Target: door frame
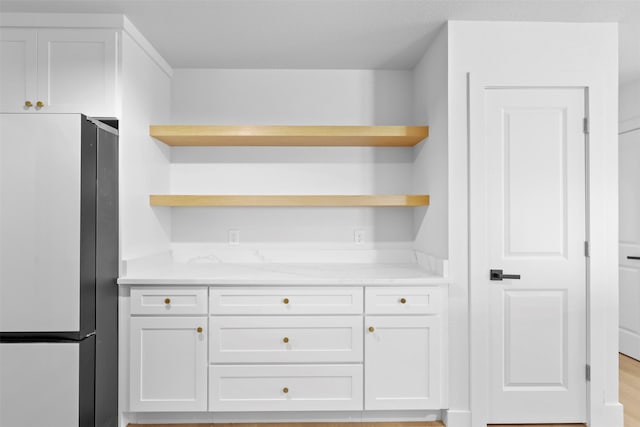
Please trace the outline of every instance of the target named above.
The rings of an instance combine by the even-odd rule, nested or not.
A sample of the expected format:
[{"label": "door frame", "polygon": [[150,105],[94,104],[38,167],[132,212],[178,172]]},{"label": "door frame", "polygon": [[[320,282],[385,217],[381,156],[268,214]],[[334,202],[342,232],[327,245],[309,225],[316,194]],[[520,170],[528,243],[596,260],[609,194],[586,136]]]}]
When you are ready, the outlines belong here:
[{"label": "door frame", "polygon": [[590,247],[590,255],[587,259],[586,320],[587,345],[586,356],[591,371],[590,379],[587,383],[587,422],[594,427],[623,427],[623,411],[618,399],[618,319],[618,242],[618,178],[617,133],[617,108],[612,111],[606,107],[617,106],[617,94],[606,93],[607,85],[604,80],[585,73],[554,73],[542,74],[523,71],[518,73],[467,73],[468,94],[467,139],[468,161],[469,297],[470,393],[472,426],[486,425],[488,417],[488,386],[489,340],[488,286],[486,266],[488,261],[483,250],[478,250],[485,239],[486,227],[473,213],[483,208],[485,190],[484,165],[481,160],[485,145],[484,106],[486,89],[538,87],[543,88],[580,88],[585,90],[585,117],[591,118],[586,145],[586,234]]}]

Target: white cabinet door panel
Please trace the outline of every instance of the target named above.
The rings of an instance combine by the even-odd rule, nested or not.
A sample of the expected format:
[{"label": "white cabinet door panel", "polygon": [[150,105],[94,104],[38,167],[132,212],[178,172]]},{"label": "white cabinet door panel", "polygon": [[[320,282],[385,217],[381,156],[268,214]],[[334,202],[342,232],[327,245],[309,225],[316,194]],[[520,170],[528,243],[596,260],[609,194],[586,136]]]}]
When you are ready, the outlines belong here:
[{"label": "white cabinet door panel", "polygon": [[441,372],[442,361],[441,320],[440,316],[366,316],[365,321],[365,410],[388,410],[403,409],[407,410],[440,409]]},{"label": "white cabinet door panel", "polygon": [[75,331],[79,329],[80,221],[80,114],[52,115],[0,114],[0,236],[0,331]]},{"label": "white cabinet door panel", "polygon": [[209,405],[211,411],[302,411],[325,410],[362,410],[362,365],[221,365],[212,365],[210,369]]},{"label": "white cabinet door panel", "polygon": [[35,30],[29,29],[7,28],[0,28],[0,112],[19,112],[30,111],[34,108],[26,108],[25,101],[31,101],[35,106],[37,93],[37,34]]},{"label": "white cabinet door panel", "polygon": [[130,406],[132,411],[206,411],[207,407],[206,391],[207,385],[207,357],[206,318],[192,317],[132,317],[131,322],[131,337]]},{"label": "white cabinet door panel", "polygon": [[53,29],[38,31],[38,99],[46,105],[39,111],[52,113],[65,112],[79,112],[92,116],[115,116],[116,75],[116,32],[112,30]]},{"label": "white cabinet door panel", "polygon": [[42,110],[51,113],[75,111],[90,115],[115,115],[116,69],[116,32],[109,30],[52,29],[38,31],[38,100],[44,102],[45,106]]},{"label": "white cabinet door panel", "polygon": [[361,362],[363,355],[362,328],[362,318],[358,316],[304,317],[299,316],[255,317],[211,316],[210,363],[292,363],[311,362],[320,363],[343,362]]}]

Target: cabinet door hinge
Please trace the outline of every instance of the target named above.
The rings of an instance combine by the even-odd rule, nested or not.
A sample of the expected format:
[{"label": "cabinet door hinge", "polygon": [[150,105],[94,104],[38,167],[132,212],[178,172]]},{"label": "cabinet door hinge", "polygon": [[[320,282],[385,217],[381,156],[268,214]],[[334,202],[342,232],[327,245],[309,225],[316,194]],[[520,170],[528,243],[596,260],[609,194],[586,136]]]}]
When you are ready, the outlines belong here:
[{"label": "cabinet door hinge", "polygon": [[589,243],[590,242],[586,241],[584,243],[584,256],[586,257],[590,257],[590,250]]},{"label": "cabinet door hinge", "polygon": [[586,380],[589,381],[591,380],[591,368],[589,364],[587,364],[585,368],[585,372]]},{"label": "cabinet door hinge", "polygon": [[589,134],[589,120],[588,118],[584,118],[583,121],[583,131],[585,134]]}]

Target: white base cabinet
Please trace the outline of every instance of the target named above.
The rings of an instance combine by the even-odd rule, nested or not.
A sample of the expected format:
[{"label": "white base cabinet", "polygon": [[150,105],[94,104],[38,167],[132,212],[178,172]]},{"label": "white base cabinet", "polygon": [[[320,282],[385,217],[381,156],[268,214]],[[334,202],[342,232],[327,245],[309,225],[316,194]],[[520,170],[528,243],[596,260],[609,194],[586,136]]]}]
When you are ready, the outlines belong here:
[{"label": "white base cabinet", "polygon": [[439,410],[446,401],[442,395],[446,350],[443,330],[446,308],[446,293],[444,288],[434,286],[382,287],[250,287],[170,287],[134,286],[130,294],[130,412],[213,412],[370,411],[412,411]]},{"label": "white base cabinet", "polygon": [[366,287],[365,292],[365,396],[365,410],[413,410],[438,409],[442,407],[442,395],[443,361],[446,346],[443,339],[443,329],[442,320],[444,316],[446,301],[444,289],[437,287]]},{"label": "white base cabinet", "polygon": [[206,288],[188,288],[168,289],[147,287],[131,289],[130,345],[130,411],[152,411],[157,412],[172,411],[207,411],[207,328]]},{"label": "white base cabinet", "polygon": [[440,360],[441,356],[440,334],[441,329],[439,316],[366,316],[367,332],[365,336],[365,410],[426,409],[440,409],[441,364]]}]

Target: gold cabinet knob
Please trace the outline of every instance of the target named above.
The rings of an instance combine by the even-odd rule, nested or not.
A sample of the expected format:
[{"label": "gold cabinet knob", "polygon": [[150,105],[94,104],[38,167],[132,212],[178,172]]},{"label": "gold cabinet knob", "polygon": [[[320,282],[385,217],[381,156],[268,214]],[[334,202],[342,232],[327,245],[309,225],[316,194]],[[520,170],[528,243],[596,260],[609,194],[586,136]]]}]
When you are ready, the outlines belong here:
[{"label": "gold cabinet knob", "polygon": [[282,391],[284,392],[282,393],[286,393],[285,394],[289,392],[289,389],[286,387],[284,387]]},{"label": "gold cabinet knob", "polygon": [[169,298],[165,298],[164,301],[165,304],[169,304],[171,303],[171,299]]},{"label": "gold cabinet knob", "polygon": [[198,327],[197,330],[198,333],[202,333],[203,332],[203,328],[202,327]]},{"label": "gold cabinet knob", "polygon": [[375,328],[372,326],[371,325],[368,329],[368,331],[372,333],[373,332],[375,331]]},{"label": "gold cabinet knob", "polygon": [[36,106],[37,108],[41,108],[44,107],[44,103],[41,101],[37,101]]},{"label": "gold cabinet knob", "polygon": [[283,340],[284,343],[288,343],[289,342],[289,338],[288,337],[284,337]]},{"label": "gold cabinet knob", "polygon": [[31,101],[25,101],[24,106],[28,108],[32,107],[33,105]]},{"label": "gold cabinet knob", "polygon": [[401,304],[404,304],[408,301],[404,298],[401,298],[400,301]]},{"label": "gold cabinet knob", "polygon": [[288,298],[284,298],[283,301],[284,304],[289,304],[289,300]]}]

